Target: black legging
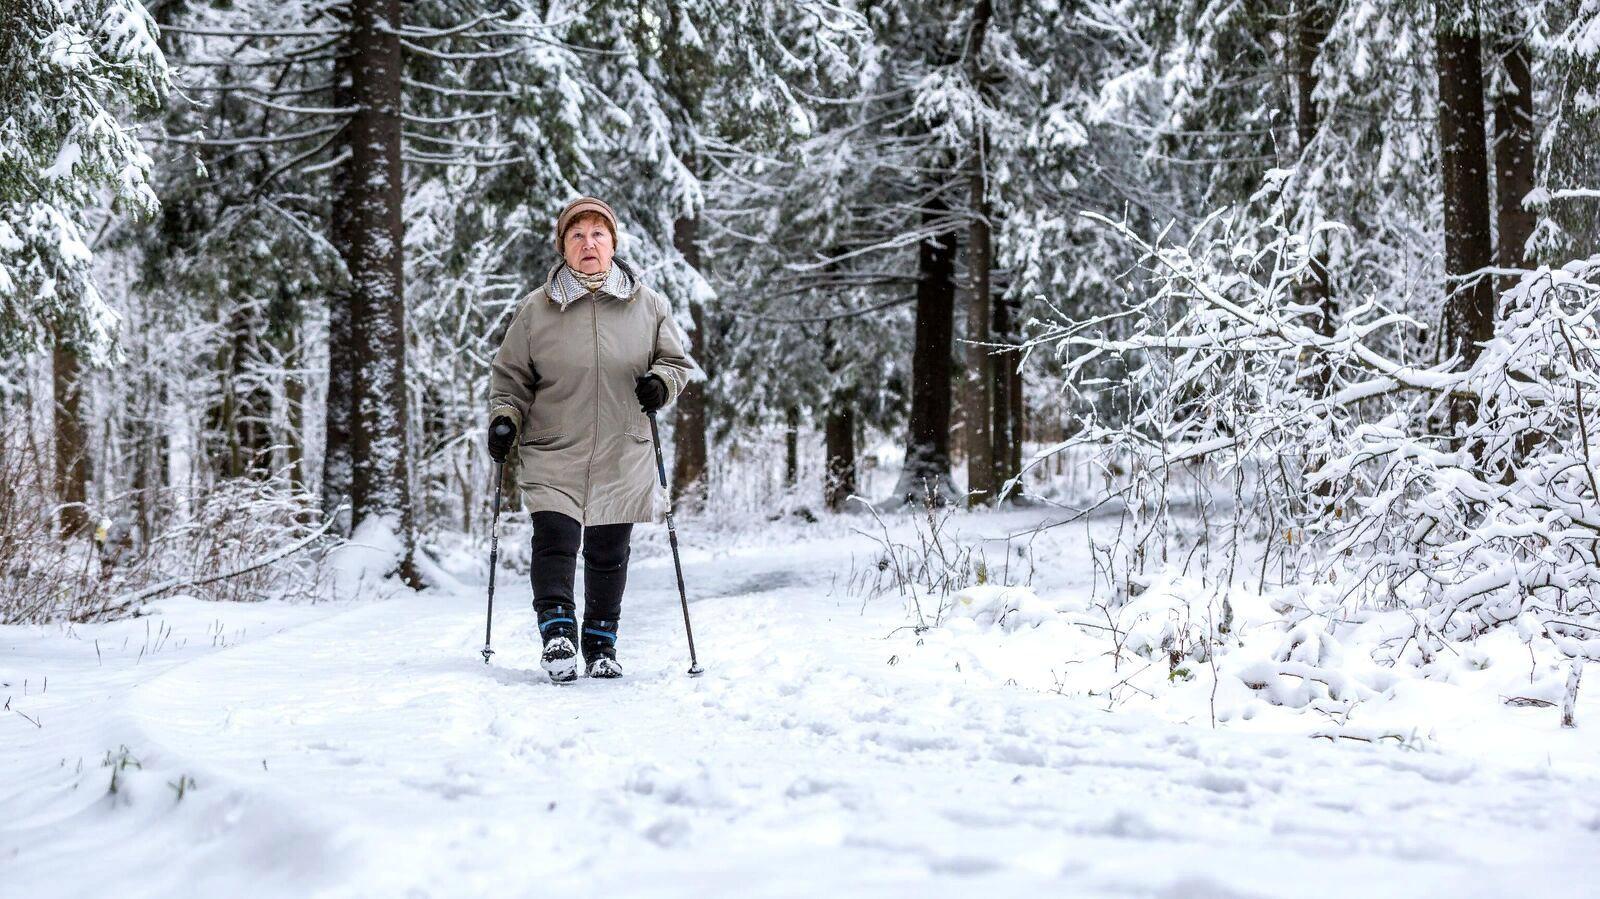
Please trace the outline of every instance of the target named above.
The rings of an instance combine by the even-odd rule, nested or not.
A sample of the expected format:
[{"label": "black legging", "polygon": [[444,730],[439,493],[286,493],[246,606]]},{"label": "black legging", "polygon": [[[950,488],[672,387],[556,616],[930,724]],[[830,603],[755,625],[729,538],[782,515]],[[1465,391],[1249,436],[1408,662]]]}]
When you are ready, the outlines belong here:
[{"label": "black legging", "polygon": [[551,511],[533,512],[532,561],[531,577],[536,613],[555,608],[573,609],[576,559],[581,535],[585,575],[584,617],[589,620],[616,621],[620,616],[620,603],[625,588],[632,524],[626,523],[584,527],[575,519],[563,513]]}]

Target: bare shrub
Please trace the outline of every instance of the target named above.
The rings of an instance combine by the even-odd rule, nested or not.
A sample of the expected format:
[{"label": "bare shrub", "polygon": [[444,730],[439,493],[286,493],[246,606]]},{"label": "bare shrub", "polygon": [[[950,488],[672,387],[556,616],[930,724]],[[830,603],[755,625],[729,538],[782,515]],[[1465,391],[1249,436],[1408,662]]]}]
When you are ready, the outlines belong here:
[{"label": "bare shrub", "polygon": [[143,602],[172,591],[211,601],[254,601],[270,598],[309,600],[319,597],[326,574],[319,550],[328,548],[315,497],[274,480],[233,479],[219,482],[188,499],[174,488],[155,489],[153,501],[169,512],[167,528],[148,537],[127,523],[133,516],[117,516],[118,510],[134,508],[131,495],[116,496],[102,508],[91,510],[91,520],[99,520],[93,539],[63,539],[56,533],[48,458],[22,427],[11,426],[0,432],[0,565],[0,624],[102,620],[136,613]]},{"label": "bare shrub", "polygon": [[102,605],[113,590],[99,577],[86,541],[64,542],[56,536],[53,518],[57,510],[51,502],[51,472],[47,460],[23,427],[8,423],[0,426],[0,624],[30,623],[59,618],[82,620]]},{"label": "bare shrub", "polygon": [[980,547],[963,541],[949,526],[959,506],[941,501],[930,493],[904,518],[912,524],[914,542],[895,540],[885,520],[871,503],[856,495],[850,498],[872,513],[878,532],[854,531],[873,540],[880,547],[880,555],[867,566],[851,571],[849,591],[868,600],[893,590],[905,601],[908,611],[916,617],[918,629],[940,625],[954,595],[971,586],[985,584],[1013,585],[1019,582],[1032,583],[1033,559],[1024,548],[1020,555],[1027,560],[1026,572],[1021,564],[1011,567],[1009,554],[997,570]]}]

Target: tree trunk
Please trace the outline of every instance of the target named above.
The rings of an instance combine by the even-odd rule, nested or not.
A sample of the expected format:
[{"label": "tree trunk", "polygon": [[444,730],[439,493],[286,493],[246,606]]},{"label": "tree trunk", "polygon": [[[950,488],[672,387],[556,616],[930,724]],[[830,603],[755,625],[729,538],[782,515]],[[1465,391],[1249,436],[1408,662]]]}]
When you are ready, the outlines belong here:
[{"label": "tree trunk", "polygon": [[[1312,146],[1320,126],[1320,112],[1315,97],[1318,81],[1315,65],[1331,25],[1330,0],[1297,0],[1293,41],[1296,94],[1296,128],[1300,164],[1305,165],[1311,158]],[[1315,325],[1321,336],[1330,337],[1336,332],[1337,302],[1333,295],[1329,278],[1327,246],[1323,235],[1314,235],[1308,266],[1308,280],[1296,289],[1297,303],[1319,309]],[[1333,379],[1333,372],[1326,353],[1316,352],[1310,359],[1309,383],[1316,395],[1325,396]],[[1329,495],[1333,483],[1325,481],[1312,490],[1318,496]]]},{"label": "tree trunk", "polygon": [[[1326,0],[1299,0],[1295,18],[1295,32],[1293,44],[1296,93],[1296,127],[1299,154],[1303,164],[1309,157],[1310,147],[1320,127],[1320,113],[1315,98],[1318,81],[1314,67],[1331,24],[1331,16]],[[1326,244],[1321,236],[1316,236],[1309,265],[1309,279],[1299,292],[1301,304],[1317,307],[1322,311],[1317,321],[1318,331],[1325,336],[1331,336],[1335,330],[1337,307],[1329,282]],[[1324,388],[1332,376],[1320,358],[1315,376]]]},{"label": "tree trunk", "polygon": [[304,443],[305,423],[305,384],[303,370],[304,343],[300,338],[300,329],[296,328],[292,333],[292,344],[284,357],[289,369],[285,376],[284,392],[286,433],[283,440],[291,489],[295,491],[303,490],[305,485]]},{"label": "tree trunk", "polygon": [[268,325],[258,304],[250,303],[236,308],[230,319],[232,335],[226,378],[230,393],[232,431],[228,441],[233,452],[231,477],[263,477],[271,470],[272,424],[272,399],[270,390],[259,380],[257,364],[262,358],[258,340]]},{"label": "tree trunk", "polygon": [[[1019,357],[1017,350],[1005,349],[991,356],[992,400],[993,481],[997,494],[1019,467],[1012,460],[1020,457],[1020,447],[1017,440],[1016,421],[1019,411],[1020,380],[1014,373]],[[1015,344],[1012,324],[1014,303],[1006,298],[991,298],[992,315],[991,336],[996,343]]]},{"label": "tree trunk", "polygon": [[220,450],[216,455],[221,467],[218,473],[223,478],[231,479],[239,476],[242,470],[242,462],[237,423],[237,403],[233,380],[235,347],[231,340],[218,349],[214,362],[217,381],[217,402],[213,416],[214,437],[220,443]]},{"label": "tree trunk", "polygon": [[400,0],[354,0],[351,9],[350,49],[351,91],[355,109],[346,127],[351,153],[339,203],[344,206],[349,228],[345,262],[351,278],[350,331],[354,367],[351,495],[354,527],[377,517],[401,540],[400,574],[409,584],[419,585],[413,562],[413,516],[408,472],[409,450],[403,250],[402,182]]},{"label": "tree trunk", "polygon": [[[973,505],[990,502],[997,491],[993,407],[995,398],[992,348],[984,344],[990,343],[992,242],[988,185],[986,134],[980,126],[976,134],[968,179],[972,222],[969,228],[968,266],[971,280],[971,290],[967,313],[967,340],[965,387],[966,425],[965,429],[968,501]],[[967,59],[971,82],[981,86],[984,75],[981,63],[981,51],[992,14],[991,0],[979,0],[975,8],[973,25],[969,32]]]},{"label": "tree trunk", "polygon": [[142,360],[136,395],[129,398],[124,430],[130,453],[128,468],[137,534],[136,546],[142,550],[154,530],[155,509],[159,506],[159,476],[155,467],[157,435],[161,426],[154,363],[147,357]]},{"label": "tree trunk", "polygon": [[794,487],[798,481],[799,455],[799,435],[801,420],[799,405],[791,404],[786,410],[785,447],[785,487]]},{"label": "tree trunk", "polygon": [[52,351],[53,421],[55,442],[54,463],[55,492],[61,508],[57,519],[62,538],[76,537],[86,530],[89,521],[86,503],[87,496],[88,464],[85,427],[83,423],[82,388],[83,373],[79,356],[75,350],[57,340]]},{"label": "tree trunk", "polygon": [[824,423],[825,454],[826,460],[824,490],[824,500],[827,507],[835,511],[841,511],[852,494],[856,493],[856,477],[855,422],[854,409],[841,391],[832,398]]},{"label": "tree trunk", "polygon": [[856,423],[852,391],[841,376],[846,365],[832,332],[833,322],[823,322],[822,341],[825,367],[830,377],[824,422],[824,504],[831,510],[840,511],[856,491]]},{"label": "tree trunk", "polygon": [[1296,127],[1299,151],[1303,154],[1314,138],[1320,123],[1319,111],[1315,102],[1314,93],[1318,83],[1314,66],[1328,29],[1327,12],[1323,0],[1298,0],[1294,21],[1295,33],[1293,47],[1296,90]]},{"label": "tree trunk", "polygon": [[[1007,363],[1010,437],[1008,443],[1010,461],[1003,477],[1007,480],[1015,477],[1021,472],[1025,432],[1025,403],[1023,379],[1020,366],[1022,355],[1020,350],[1011,350],[1006,357]],[[1020,305],[1014,301],[1011,319],[1016,320]],[[1024,492],[1019,484],[1010,496],[1020,497]]]},{"label": "tree trunk", "polygon": [[[992,485],[996,496],[1020,470],[1022,447],[1022,379],[1020,371],[1021,351],[1014,348],[1018,342],[1016,330],[1021,306],[1020,300],[1005,297],[1005,288],[996,289],[991,276],[986,274],[985,281],[991,313],[990,337],[992,341],[1012,347],[993,354],[989,359],[991,417],[989,427],[991,434]],[[974,49],[971,56],[975,67],[992,12],[991,0],[979,0],[975,13],[972,34]],[[993,210],[986,201],[983,206],[986,232],[991,238],[995,227]],[[1008,494],[1008,501],[1013,501],[1022,494],[1019,488]],[[981,80],[981,72],[975,69],[973,77]]]},{"label": "tree trunk", "polygon": [[[707,382],[694,381],[685,385],[676,401],[672,490],[674,508],[684,504],[691,508],[702,508],[707,498],[708,423],[706,393]],[[692,356],[709,377],[713,369],[711,341],[702,306],[692,297],[684,297],[694,327]],[[683,217],[674,222],[674,245],[689,266],[698,270],[701,264],[697,218]]]},{"label": "tree trunk", "polygon": [[[968,262],[972,284],[967,316],[968,346],[966,356],[966,441],[969,502],[974,505],[991,502],[997,490],[994,430],[995,362],[990,344],[991,303],[990,274],[992,245],[983,175],[979,170],[971,179],[974,220],[969,229]],[[982,167],[981,154],[975,160],[975,167]]]},{"label": "tree trunk", "polygon": [[[1537,213],[1523,206],[1523,201],[1535,187],[1534,94],[1528,47],[1520,35],[1507,35],[1495,40],[1495,52],[1504,68],[1504,85],[1494,100],[1496,233],[1495,262],[1497,267],[1511,269],[1531,269],[1536,261],[1527,247],[1537,225]],[[1516,438],[1514,457],[1519,462],[1534,454],[1543,441],[1542,433],[1535,429],[1529,429]],[[1496,280],[1497,290],[1502,293],[1511,289],[1520,280],[1518,275],[1499,275]],[[1502,475],[1508,484],[1514,476],[1517,464],[1512,464]]]},{"label": "tree trunk", "polygon": [[[1536,226],[1536,214],[1523,206],[1523,200],[1535,187],[1535,168],[1533,86],[1528,49],[1520,37],[1499,40],[1496,50],[1505,70],[1506,86],[1495,99],[1495,188],[1498,240],[1495,257],[1496,266],[1504,268],[1529,268],[1534,263],[1526,248]],[[1509,290],[1519,279],[1513,275],[1501,275],[1498,284],[1500,291]]]},{"label": "tree trunk", "polygon": [[[168,412],[169,408],[168,377],[164,372],[157,375],[159,384],[155,394],[155,400],[158,419],[155,429],[154,466],[155,473],[154,484],[163,490],[174,487],[172,461],[173,431],[169,424]],[[158,503],[151,516],[151,536],[162,530],[166,520],[177,512],[179,503],[176,494],[164,494],[166,501]]]},{"label": "tree trunk", "polygon": [[[325,409],[325,440],[322,479],[322,502],[324,514],[332,514],[340,505],[350,501],[353,462],[351,449],[354,408],[354,369],[351,322],[351,292],[343,287],[329,297],[328,368]],[[350,531],[350,517],[347,510],[337,528],[346,537]],[[338,231],[338,210],[336,206],[334,231]],[[335,246],[344,247],[343,243],[335,240]]]},{"label": "tree trunk", "polygon": [[259,476],[270,470],[271,424],[271,394],[252,376],[253,363],[261,358],[257,340],[266,325],[257,306],[247,302],[233,307],[227,314],[225,340],[218,348],[214,360],[217,392],[208,412],[209,443],[207,453],[218,475],[225,478],[238,478],[250,475]]},{"label": "tree trunk", "polygon": [[[1456,4],[1438,0],[1436,7],[1437,61],[1440,103],[1439,112],[1447,284],[1442,347],[1443,357],[1459,356],[1463,367],[1472,364],[1480,353],[1480,343],[1492,337],[1495,295],[1488,277],[1466,278],[1491,263],[1491,248],[1481,44],[1477,23],[1471,16],[1456,17]],[[1452,421],[1461,421],[1468,410],[1459,407],[1452,409]]]},{"label": "tree trunk", "polygon": [[[897,499],[915,502],[931,495],[937,503],[955,495],[950,478],[949,428],[951,409],[952,349],[955,287],[954,278],[955,232],[949,232],[924,239],[919,245],[915,338],[912,366],[912,397],[904,466],[894,492]],[[946,217],[947,207],[940,198],[930,200],[922,213],[925,226]]]},{"label": "tree trunk", "polygon": [[[344,281],[328,295],[328,355],[324,417],[324,437],[321,497],[323,514],[332,516],[336,510],[350,501],[353,465],[352,440],[355,405],[354,392],[355,370],[352,325],[352,294],[347,270]],[[334,64],[332,102],[335,108],[348,108],[354,101],[351,85],[350,46],[345,44]],[[344,202],[335,202],[330,209],[329,240],[342,259],[350,258],[350,209]],[[347,508],[333,527],[341,536],[350,536],[351,517]],[[341,133],[341,153],[350,150],[349,129]]]},{"label": "tree trunk", "polygon": [[152,371],[150,380],[148,413],[146,419],[146,433],[149,444],[145,451],[144,461],[149,470],[146,479],[149,507],[144,516],[144,538],[147,542],[163,529],[165,520],[172,514],[171,497],[165,491],[170,484],[171,439],[168,426],[167,413],[168,400],[165,373],[157,369]]}]

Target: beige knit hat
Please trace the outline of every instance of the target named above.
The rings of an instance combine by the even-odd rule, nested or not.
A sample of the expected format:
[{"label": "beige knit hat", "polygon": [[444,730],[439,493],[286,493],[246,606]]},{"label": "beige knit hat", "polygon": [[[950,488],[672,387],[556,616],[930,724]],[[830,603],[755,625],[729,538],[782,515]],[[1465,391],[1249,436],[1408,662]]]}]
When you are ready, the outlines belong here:
[{"label": "beige knit hat", "polygon": [[583,214],[597,214],[605,221],[611,233],[614,245],[617,241],[618,231],[616,218],[610,206],[600,199],[590,196],[584,196],[573,200],[566,205],[558,216],[555,233],[555,241],[558,254],[564,251],[564,235],[570,224]]}]

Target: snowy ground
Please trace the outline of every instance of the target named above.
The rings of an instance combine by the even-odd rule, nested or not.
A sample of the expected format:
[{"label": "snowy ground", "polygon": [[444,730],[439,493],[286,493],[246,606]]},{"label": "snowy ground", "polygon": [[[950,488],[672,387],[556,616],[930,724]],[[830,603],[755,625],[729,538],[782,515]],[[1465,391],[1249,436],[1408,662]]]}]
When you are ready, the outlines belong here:
[{"label": "snowy ground", "polygon": [[[658,534],[643,534],[630,576],[620,647],[627,678],[554,687],[538,672],[526,582],[503,576],[493,666],[481,664],[482,588],[311,606],[207,604],[175,597],[155,604],[150,617],[90,627],[0,628],[0,895],[23,897],[114,895],[593,896],[1345,895],[1448,896],[1577,895],[1600,883],[1600,707],[1586,698],[1577,731],[1560,732],[1550,709],[1484,710],[1483,715],[1526,715],[1492,731],[1505,745],[1467,738],[1485,725],[1460,710],[1426,742],[1399,746],[1310,739],[1265,717],[1219,726],[1156,701],[1114,708],[1079,681],[1065,636],[1052,690],[1013,670],[1003,629],[942,628],[918,638],[893,597],[864,603],[843,589],[849,572],[877,557],[860,520],[827,520],[812,532],[784,523],[713,554],[687,521],[686,573],[705,676],[689,680],[672,571]],[[1066,528],[1040,559],[1037,594],[1064,598],[1087,589],[1089,565]],[[1005,535],[1050,516],[1043,510],[960,518],[967,534]],[[1046,627],[1022,656],[1037,659]]]}]

